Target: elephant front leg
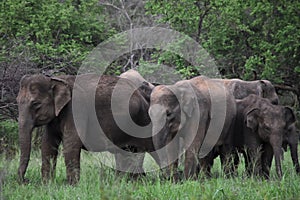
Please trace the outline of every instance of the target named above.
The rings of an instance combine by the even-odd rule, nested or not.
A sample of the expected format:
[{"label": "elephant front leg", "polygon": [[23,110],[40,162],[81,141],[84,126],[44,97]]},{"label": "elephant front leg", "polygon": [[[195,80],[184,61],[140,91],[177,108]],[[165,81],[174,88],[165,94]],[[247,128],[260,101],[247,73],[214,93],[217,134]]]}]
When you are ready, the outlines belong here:
[{"label": "elephant front leg", "polygon": [[298,143],[294,144],[289,144],[290,148],[291,157],[292,157],[293,164],[297,173],[299,174],[300,173],[300,169],[298,157]]},{"label": "elephant front leg", "polygon": [[75,136],[71,137],[66,137],[65,135],[63,141],[64,151],[64,155],[66,168],[67,180],[70,185],[76,185],[80,178],[80,154],[82,145],[80,140],[78,136],[76,134],[76,138]]},{"label": "elephant front leg", "polygon": [[117,174],[121,174],[121,175],[125,173],[129,173],[131,178],[135,179],[141,176],[144,176],[145,174],[143,167],[143,164],[145,155],[144,153],[140,153],[126,152],[125,151],[121,153],[116,153],[115,156],[116,166],[116,170]]},{"label": "elephant front leg", "polygon": [[185,156],[184,170],[184,174],[186,179],[192,178],[195,179],[197,174],[197,154],[194,150],[190,149],[186,151]]},{"label": "elephant front leg", "polygon": [[262,168],[261,163],[261,153],[259,149],[248,149],[247,156],[247,174],[250,175],[254,175],[256,176],[261,175]]},{"label": "elephant front leg", "polygon": [[273,149],[271,145],[269,144],[265,144],[263,149],[262,158],[262,170],[263,176],[267,179],[269,179],[270,171],[271,166],[273,157]]},{"label": "elephant front leg", "polygon": [[197,179],[197,164],[199,163],[198,159],[200,146],[199,144],[200,144],[199,140],[195,139],[192,143],[190,147],[186,150],[185,155],[184,171],[185,177],[186,179],[191,178],[195,179],[196,177]]},{"label": "elephant front leg", "polygon": [[47,127],[47,131],[43,134],[42,139],[41,149],[42,157],[42,167],[41,169],[43,182],[47,182],[50,178],[54,178],[58,152],[58,148],[60,143],[61,143],[61,138],[58,133],[50,129],[52,128]]}]

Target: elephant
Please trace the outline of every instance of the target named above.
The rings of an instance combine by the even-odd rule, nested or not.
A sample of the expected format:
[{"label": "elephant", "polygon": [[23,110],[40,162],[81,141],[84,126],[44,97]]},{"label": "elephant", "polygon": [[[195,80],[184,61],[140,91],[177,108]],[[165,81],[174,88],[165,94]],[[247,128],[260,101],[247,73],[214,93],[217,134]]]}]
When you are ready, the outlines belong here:
[{"label": "elephant", "polygon": [[[229,129],[234,118],[235,108],[234,97],[220,84],[204,76],[200,76],[187,80],[183,80],[171,85],[160,85],[155,87],[151,93],[149,113],[152,122],[153,128],[152,134],[154,142],[155,149],[164,149],[166,154],[161,153],[160,157],[164,157],[167,162],[166,166],[170,166],[171,162],[176,162],[179,154],[179,150],[178,146],[179,138],[183,138],[185,151],[184,170],[184,174],[185,178],[193,178],[197,176],[197,165],[199,153],[203,158],[215,145],[219,146],[224,144],[226,139],[227,129]],[[170,170],[174,171],[175,167]],[[222,114],[223,112],[223,116],[218,116]]]},{"label": "elephant", "polygon": [[267,80],[246,81],[238,79],[213,79],[217,81],[222,81],[225,85],[225,87],[229,89],[236,99],[242,99],[246,97],[251,94],[255,94],[261,97],[269,99],[272,103],[276,105],[279,103],[279,99],[275,89],[271,82]]},{"label": "elephant", "polygon": [[283,143],[287,135],[287,131],[292,131],[288,129],[294,125],[296,119],[292,109],[288,107],[279,105],[275,105],[268,99],[252,94],[241,100],[236,100],[237,106],[237,111],[235,128],[234,139],[234,146],[241,151],[244,147],[247,148],[243,152],[245,159],[245,163],[248,174],[253,174],[263,176],[267,179],[269,177],[270,169],[273,157],[274,154],[275,158],[275,163],[277,175],[280,179],[282,176],[281,162],[283,153],[282,148]]},{"label": "elephant", "polygon": [[[130,80],[118,77],[92,74],[88,74],[75,76],[67,76],[49,77],[39,74],[34,75],[25,75],[20,82],[20,89],[17,98],[19,113],[19,122],[20,162],[18,171],[18,175],[21,182],[25,183],[29,180],[25,176],[30,157],[31,145],[31,137],[33,128],[39,126],[46,125],[46,131],[43,135],[41,148],[42,154],[42,177],[45,182],[54,175],[59,144],[63,143],[63,153],[66,166],[67,178],[68,183],[72,185],[77,183],[80,178],[80,155],[81,149],[98,152],[107,151],[115,154],[119,153],[128,146],[136,148],[138,152],[154,151],[153,141],[151,134],[150,118],[148,114],[149,103],[145,98],[142,91],[134,86]],[[117,123],[116,116],[121,119],[120,123],[126,126],[131,121],[139,126],[148,128],[142,129],[138,129],[140,132],[133,135],[123,130],[129,127],[120,127]],[[114,105],[113,104],[113,95],[118,86],[120,94]],[[122,102],[122,97],[131,94],[129,105]],[[130,116],[126,115],[123,110],[129,110]],[[115,106],[117,111],[113,112],[113,106]],[[100,124],[101,128],[97,128]],[[95,118],[93,114],[95,111]]]}]

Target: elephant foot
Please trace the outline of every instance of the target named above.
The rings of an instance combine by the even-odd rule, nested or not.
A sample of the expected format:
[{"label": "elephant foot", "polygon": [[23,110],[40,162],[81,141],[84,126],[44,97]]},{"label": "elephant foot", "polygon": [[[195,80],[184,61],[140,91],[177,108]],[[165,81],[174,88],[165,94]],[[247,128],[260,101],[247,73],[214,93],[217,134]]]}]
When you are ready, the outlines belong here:
[{"label": "elephant foot", "polygon": [[67,175],[67,181],[69,185],[74,186],[78,184],[80,177],[79,179],[79,175],[75,175],[73,176],[69,175],[68,177]]},{"label": "elephant foot", "polygon": [[29,184],[30,181],[28,180],[30,179],[24,178],[20,179],[19,179],[18,183],[19,181],[19,185],[20,184],[26,185]]},{"label": "elephant foot", "polygon": [[300,167],[296,167],[296,172],[299,176],[300,172]]}]

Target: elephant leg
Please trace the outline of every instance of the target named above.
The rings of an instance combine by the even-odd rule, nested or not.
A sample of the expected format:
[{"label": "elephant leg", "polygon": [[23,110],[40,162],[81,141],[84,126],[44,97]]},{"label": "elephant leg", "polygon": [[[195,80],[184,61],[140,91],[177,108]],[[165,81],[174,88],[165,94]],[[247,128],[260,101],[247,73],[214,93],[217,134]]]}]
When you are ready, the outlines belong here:
[{"label": "elephant leg", "polygon": [[184,174],[186,179],[191,178],[196,178],[197,173],[198,157],[200,146],[198,142],[197,141],[199,140],[194,140],[189,148],[186,150],[185,155],[184,170]]},{"label": "elephant leg", "polygon": [[199,164],[197,166],[197,175],[199,175],[199,173],[204,173],[206,177],[211,177],[211,169],[213,165],[214,159],[213,151],[211,151],[208,155],[203,158],[201,158]]},{"label": "elephant leg", "polygon": [[273,156],[273,149],[271,145],[269,144],[265,144],[263,148],[262,159],[262,170],[263,176],[267,179],[269,179],[270,170],[272,162]]},{"label": "elephant leg", "polygon": [[240,162],[239,154],[237,150],[234,150],[232,154],[233,155],[234,165],[233,173],[236,175],[237,175],[238,166]]},{"label": "elephant leg", "polygon": [[42,136],[41,152],[42,156],[42,169],[41,167],[43,181],[45,182],[49,180],[49,178],[54,178],[58,152],[58,148],[61,142],[61,138],[59,133],[55,131],[50,127],[47,127],[45,132]]},{"label": "elephant leg", "polygon": [[243,158],[244,156],[245,166],[245,170],[247,175],[250,176],[251,174],[250,165],[249,167],[250,160],[249,153],[248,155],[248,151],[249,150],[246,149],[242,150]]},{"label": "elephant leg", "polygon": [[174,179],[176,182],[179,177],[178,176],[178,172],[179,154],[179,138],[173,138],[173,140],[169,141],[167,141],[167,146],[165,147],[167,152],[167,169],[166,167],[167,172],[167,176]]},{"label": "elephant leg", "polygon": [[289,144],[290,148],[291,157],[292,157],[293,164],[297,173],[299,174],[300,173],[300,169],[298,157],[298,144]]},{"label": "elephant leg", "polygon": [[261,175],[262,168],[261,163],[261,154],[260,149],[250,148],[252,149],[248,149],[247,155],[248,153],[248,168],[247,170],[249,175],[253,175],[252,174],[256,176]]},{"label": "elephant leg", "polygon": [[234,174],[236,169],[236,164],[238,157],[239,156],[235,153],[230,145],[222,145],[220,148],[221,153],[220,154],[221,165],[223,169],[223,171],[226,176],[230,176]]},{"label": "elephant leg", "polygon": [[80,177],[80,155],[82,144],[79,137],[76,135],[70,136],[70,133],[66,133],[68,134],[64,134],[63,140],[64,154],[66,168],[67,180],[70,185],[74,185],[79,181]]},{"label": "elephant leg", "polygon": [[248,175],[261,175],[262,173],[262,168],[261,163],[262,159],[261,155],[262,145],[259,136],[249,130],[246,130],[244,134],[245,138],[245,144],[247,153],[246,154],[247,170]]}]

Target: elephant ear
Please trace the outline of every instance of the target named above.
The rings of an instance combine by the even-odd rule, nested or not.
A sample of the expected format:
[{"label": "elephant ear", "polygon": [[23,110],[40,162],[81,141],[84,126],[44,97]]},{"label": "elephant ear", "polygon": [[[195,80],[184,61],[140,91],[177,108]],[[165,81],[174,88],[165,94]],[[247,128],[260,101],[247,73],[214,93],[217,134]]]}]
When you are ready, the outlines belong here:
[{"label": "elephant ear", "polygon": [[245,114],[245,121],[246,127],[250,128],[254,133],[257,130],[259,122],[258,124],[259,112],[261,111],[257,108],[254,108],[252,109]]},{"label": "elephant ear", "polygon": [[188,117],[192,117],[193,110],[195,109],[196,101],[195,93],[193,92],[193,88],[189,85],[188,85],[185,84],[178,87],[180,98],[180,106],[181,106],[183,111]]},{"label": "elephant ear", "polygon": [[296,118],[293,111],[290,107],[284,107],[284,115],[286,122],[286,127],[288,128],[291,124],[295,123],[296,119]]},{"label": "elephant ear", "polygon": [[52,87],[54,99],[55,113],[56,116],[58,116],[61,111],[67,104],[71,99],[71,93],[70,88],[65,80],[55,77],[51,77]]}]

